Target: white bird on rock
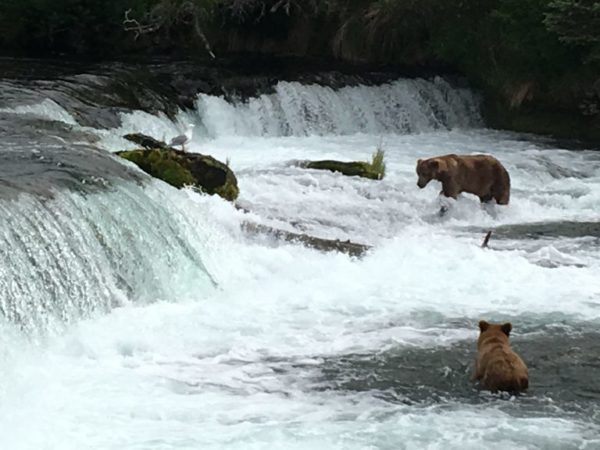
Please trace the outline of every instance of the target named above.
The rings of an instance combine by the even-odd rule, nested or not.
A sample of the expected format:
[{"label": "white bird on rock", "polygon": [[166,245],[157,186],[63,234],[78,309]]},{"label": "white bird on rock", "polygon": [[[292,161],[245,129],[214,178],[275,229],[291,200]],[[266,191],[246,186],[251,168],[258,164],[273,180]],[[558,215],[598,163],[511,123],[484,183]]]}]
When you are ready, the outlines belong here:
[{"label": "white bird on rock", "polygon": [[187,130],[184,134],[176,136],[170,141],[169,146],[177,146],[181,145],[182,147],[182,151],[186,152],[185,151],[185,144],[190,142],[192,139],[194,124],[188,124]]}]

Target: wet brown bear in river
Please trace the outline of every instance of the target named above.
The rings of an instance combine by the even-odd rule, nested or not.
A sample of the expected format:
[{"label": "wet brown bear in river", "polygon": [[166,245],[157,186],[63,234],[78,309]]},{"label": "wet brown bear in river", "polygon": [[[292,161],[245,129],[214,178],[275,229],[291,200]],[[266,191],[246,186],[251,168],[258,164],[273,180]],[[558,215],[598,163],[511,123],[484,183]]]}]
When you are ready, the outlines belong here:
[{"label": "wet brown bear in river", "polygon": [[460,155],[450,154],[417,161],[416,171],[418,175],[417,185],[422,189],[433,179],[442,182],[442,191],[445,196],[455,198],[462,192],[472,193],[478,196],[481,202],[488,202],[495,198],[497,204],[504,205],[509,204],[510,190],[510,181],[509,174],[500,162],[492,156],[486,155]]},{"label": "wet brown bear in river", "polygon": [[519,392],[528,389],[528,369],[523,361],[510,347],[508,339],[512,327],[511,323],[497,324],[491,324],[483,320],[479,322],[480,333],[477,345],[478,349],[474,379],[479,381],[486,388],[494,392],[498,391]]}]

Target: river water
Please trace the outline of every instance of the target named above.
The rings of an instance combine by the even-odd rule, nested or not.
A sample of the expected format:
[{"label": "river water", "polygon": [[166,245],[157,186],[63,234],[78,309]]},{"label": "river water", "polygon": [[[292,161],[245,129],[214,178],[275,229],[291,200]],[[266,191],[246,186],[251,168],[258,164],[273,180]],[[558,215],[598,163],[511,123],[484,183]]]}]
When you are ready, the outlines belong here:
[{"label": "river water", "polygon": [[[443,79],[401,79],[380,85],[336,87],[280,81],[269,92],[242,100],[199,93],[192,107],[172,115],[119,108],[118,123],[103,127],[81,118],[83,102],[65,101],[70,93],[55,84],[76,90],[83,76],[24,81],[12,75],[3,78],[0,116],[0,449],[196,449],[221,448],[350,449],[495,448],[600,449],[600,152],[536,137],[489,130],[480,120],[478,95]],[[109,155],[128,146],[121,136],[134,130],[168,140],[191,121],[198,132],[188,149],[228,160],[240,183],[239,209],[220,199],[169,187]],[[448,215],[439,218],[439,185],[416,187],[415,159],[447,153],[491,152],[503,162],[512,177],[511,205],[481,208],[477,197],[466,195],[451,203]],[[477,389],[470,382],[479,319],[513,322],[512,344],[530,368],[530,390],[523,396],[494,395]],[[314,250],[273,238],[245,235],[241,226],[245,220],[323,238],[349,240],[373,246],[362,258]],[[310,159],[368,159],[377,147],[385,149],[387,176],[378,182],[301,168],[294,161]],[[486,231],[494,229],[489,250],[479,248]]]}]

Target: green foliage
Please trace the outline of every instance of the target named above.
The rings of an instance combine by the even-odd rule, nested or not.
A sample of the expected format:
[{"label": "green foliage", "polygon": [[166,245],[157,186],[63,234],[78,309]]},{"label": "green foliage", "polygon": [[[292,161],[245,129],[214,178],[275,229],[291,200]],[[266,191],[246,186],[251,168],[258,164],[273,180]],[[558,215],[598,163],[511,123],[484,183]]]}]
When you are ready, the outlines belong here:
[{"label": "green foliage", "polygon": [[[314,23],[328,23],[327,29],[314,29],[319,38],[306,37],[312,44],[317,39],[327,44],[318,47],[332,49],[335,55],[347,60],[417,65],[442,63],[452,65],[482,80],[511,77],[515,79],[526,79],[552,73],[556,75],[599,57],[600,49],[600,2],[586,0],[307,0],[0,0],[0,47],[20,49],[39,53],[62,52],[81,54],[110,53],[134,46],[148,48],[191,47],[190,42],[207,46],[198,30],[209,24],[222,24],[212,28],[215,41],[226,43],[227,27],[259,33],[271,39],[285,39],[296,18],[311,16]],[[129,25],[130,34],[125,32],[123,22],[126,9],[133,20]],[[142,34],[135,31],[136,24],[149,26]]]},{"label": "green foliage", "polygon": [[547,12],[545,14],[544,23],[548,29],[556,34],[561,42],[582,48],[586,53],[586,60],[600,60],[600,1],[564,0],[554,0],[549,3]]},{"label": "green foliage", "polygon": [[328,2],[330,15],[334,10],[338,16],[339,26],[333,38],[333,47],[337,56],[357,61],[361,60],[410,64],[424,63],[428,53],[427,48],[433,23],[441,0],[374,0],[369,2],[334,0]]},{"label": "green foliage", "polygon": [[[207,22],[213,19],[220,0],[0,0],[0,47],[34,54],[65,53],[86,55],[107,54],[117,54],[129,48],[149,47],[158,45],[165,47],[173,43],[171,36],[184,42],[195,32],[194,18]],[[142,26],[150,26],[162,39],[149,39],[143,44],[134,41],[133,34],[125,31],[124,19],[126,11],[130,11],[129,17],[135,19]]]},{"label": "green foliage", "polygon": [[[104,52],[111,50],[112,46],[122,39],[122,22],[124,11],[124,2],[120,0],[1,0],[0,5],[0,46],[33,53],[65,52],[78,54]],[[129,8],[144,10],[151,0],[129,0]]]},{"label": "green foliage", "polygon": [[214,190],[214,193],[229,201],[235,201],[239,195],[239,189],[236,183],[228,178],[226,182],[221,186],[220,186]]}]

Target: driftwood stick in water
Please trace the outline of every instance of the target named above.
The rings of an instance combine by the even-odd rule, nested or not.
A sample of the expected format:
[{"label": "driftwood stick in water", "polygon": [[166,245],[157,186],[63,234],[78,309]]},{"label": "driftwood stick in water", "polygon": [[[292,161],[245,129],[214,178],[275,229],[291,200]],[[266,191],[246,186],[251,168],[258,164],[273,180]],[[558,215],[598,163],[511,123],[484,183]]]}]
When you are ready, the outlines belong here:
[{"label": "driftwood stick in water", "polygon": [[325,239],[303,234],[291,232],[259,224],[248,222],[244,222],[242,228],[246,233],[257,235],[259,234],[272,236],[280,240],[288,242],[298,242],[308,247],[323,251],[338,251],[353,256],[361,256],[371,248],[370,246],[349,241],[345,241]]},{"label": "driftwood stick in water", "polygon": [[486,235],[483,242],[481,246],[481,248],[488,248],[488,244],[492,234],[492,233],[491,229]]}]

